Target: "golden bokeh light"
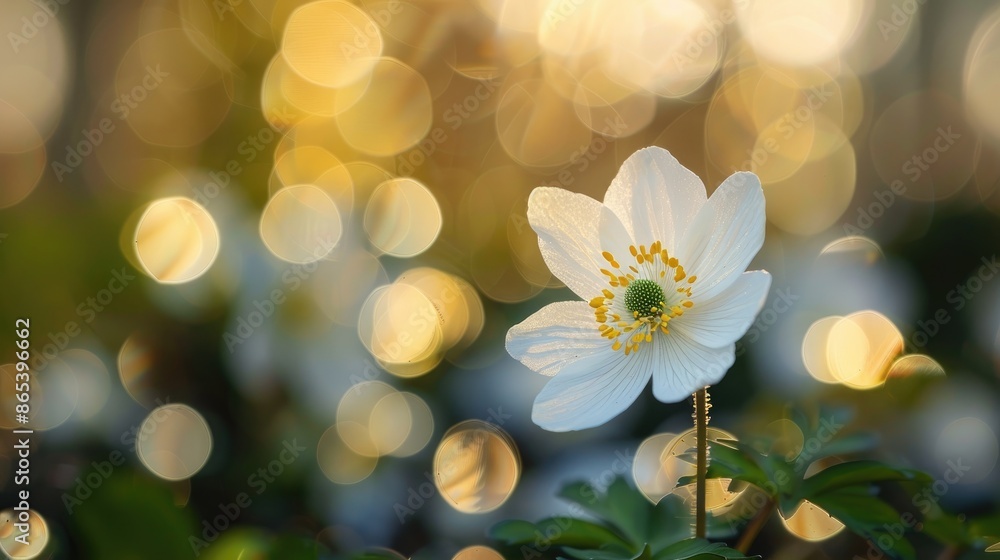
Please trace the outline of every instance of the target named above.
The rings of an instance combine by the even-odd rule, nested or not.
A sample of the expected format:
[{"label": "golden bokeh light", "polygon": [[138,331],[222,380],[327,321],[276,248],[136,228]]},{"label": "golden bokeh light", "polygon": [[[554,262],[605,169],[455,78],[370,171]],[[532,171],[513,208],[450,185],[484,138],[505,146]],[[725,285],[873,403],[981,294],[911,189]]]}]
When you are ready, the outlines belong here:
[{"label": "golden bokeh light", "polygon": [[435,308],[441,325],[443,338],[442,345],[449,348],[458,343],[465,335],[469,326],[469,305],[458,283],[460,279],[436,269],[428,267],[421,267],[406,271],[396,281],[414,287],[424,294]]},{"label": "golden bokeh light", "polygon": [[902,336],[894,324],[882,314],[874,311],[860,311],[843,317],[826,317],[813,323],[805,335],[802,346],[802,355],[806,368],[815,379],[828,384],[841,384],[854,389],[870,389],[881,386],[886,380],[893,362],[903,353],[904,343]]},{"label": "golden bokeh light", "polygon": [[441,362],[443,338],[440,316],[430,299],[418,289],[404,283],[396,283],[378,288],[371,293],[362,307],[358,324],[358,330],[361,342],[388,372],[403,377],[410,377],[422,375]]},{"label": "golden bokeh light", "polygon": [[407,402],[391,385],[378,381],[366,381],[354,385],[341,399],[336,410],[336,428],[340,438],[354,453],[369,457],[378,457],[395,451],[407,441],[412,425],[412,419]]},{"label": "golden bokeh light", "polygon": [[[30,427],[37,431],[50,430],[63,424],[75,414],[80,400],[80,384],[83,379],[77,376],[70,364],[62,360],[62,353],[48,360],[42,374],[31,376],[31,406],[28,415]],[[0,401],[6,408],[0,415],[0,427],[11,429],[23,427],[15,418],[15,405],[20,402],[16,397],[20,392],[16,390],[17,386],[23,384],[16,381],[17,370],[14,364],[0,365]]]},{"label": "golden bokeh light", "polygon": [[182,28],[166,28],[153,31],[137,39],[121,59],[115,78],[115,98],[109,105],[111,116],[105,116],[103,122],[123,120],[142,141],[155,146],[181,148],[199,145],[218,129],[227,115],[232,104],[219,69],[197,49]]},{"label": "golden bokeh light", "polygon": [[832,241],[821,249],[819,257],[829,259],[837,259],[837,262],[853,262],[871,265],[884,260],[885,256],[880,245],[868,237],[860,236],[847,236]]},{"label": "golden bokeh light", "polygon": [[770,423],[763,429],[763,435],[771,442],[767,453],[774,453],[784,457],[786,461],[794,461],[801,453],[805,444],[805,437],[802,431],[796,423],[786,418],[781,418]]},{"label": "golden bokeh light", "polygon": [[995,138],[1000,138],[1000,110],[996,103],[996,93],[1000,88],[1000,77],[995,70],[1000,62],[1000,10],[993,10],[978,26],[970,41],[964,64],[964,86],[963,90],[966,109],[971,121],[978,127]]},{"label": "golden bokeh light", "polygon": [[204,207],[189,198],[181,197],[172,197],[157,200],[149,204],[140,218],[134,234],[137,256],[145,273],[160,283],[169,284],[188,282],[204,274],[216,259],[220,246],[219,232],[214,220]]},{"label": "golden bokeh light", "polygon": [[493,424],[476,420],[470,420],[457,424],[448,430],[437,447],[434,457],[434,481],[444,501],[460,512],[471,514],[485,513],[494,510],[503,505],[513,492],[520,477],[521,465],[519,452],[513,441],[507,433]]},{"label": "golden bokeh light", "polygon": [[[34,510],[27,511],[11,509],[7,509],[0,512],[0,547],[10,560],[30,560],[38,557],[44,552],[49,543],[51,536],[46,519]],[[22,528],[27,530],[26,539],[19,539],[22,533]]]},{"label": "golden bokeh light", "polygon": [[316,456],[318,465],[325,476],[332,482],[346,485],[355,484],[364,480],[373,472],[378,462],[378,457],[361,455],[354,452],[340,437],[337,427],[333,426],[325,431],[317,444]]},{"label": "golden bokeh light", "polygon": [[608,33],[611,37],[607,61],[608,70],[613,76],[662,97],[675,98],[686,96],[703,86],[718,69],[724,51],[725,37],[721,31],[724,24],[706,10],[702,3],[694,0],[647,0],[625,4],[617,8],[622,13],[615,15],[609,14]]},{"label": "golden bokeh light", "polygon": [[806,3],[796,0],[751,0],[740,4],[737,10],[739,26],[758,54],[785,65],[803,66],[821,63],[834,58],[848,45],[862,17],[866,0],[814,0]]},{"label": "golden bokeh light", "polygon": [[632,473],[637,488],[648,499],[655,504],[674,490],[677,481],[670,478],[661,459],[663,452],[677,436],[672,433],[659,433],[646,438],[637,449],[633,462]]},{"label": "golden bokeh light", "polygon": [[[696,472],[696,463],[693,459],[697,445],[697,432],[693,428],[677,435],[661,452],[660,460],[667,479],[674,482],[675,488],[673,492],[690,504],[695,504],[696,487],[695,483],[676,486],[681,478],[694,476]],[[740,497],[743,489],[737,489],[731,479],[713,478],[706,482],[706,510],[710,511],[723,509],[732,504]],[[707,434],[710,455],[712,445],[725,445],[724,441],[735,441],[736,437],[727,431],[709,427]]]},{"label": "golden bokeh light", "polygon": [[324,258],[331,252],[340,240],[343,230],[340,214],[334,201],[321,189],[312,185],[294,185],[279,190],[269,201],[262,214],[259,228],[261,237],[265,245],[276,257],[289,262],[301,264],[314,262]]},{"label": "golden bokeh light", "polygon": [[136,452],[143,465],[156,476],[169,481],[188,479],[200,471],[208,460],[213,446],[212,434],[205,419],[191,407],[180,404],[167,404],[153,410],[141,424],[137,439]]},{"label": "golden bokeh light", "polygon": [[898,358],[891,365],[887,375],[889,379],[916,377],[938,377],[947,375],[944,369],[937,361],[928,356],[919,354],[910,354]]},{"label": "golden bokeh light", "polygon": [[382,36],[378,26],[367,13],[349,2],[337,0],[321,0],[303,5],[295,10],[288,19],[282,39],[281,54],[291,68],[306,80],[328,88],[339,88],[356,82],[371,72],[383,48]]},{"label": "golden bokeh light", "polygon": [[336,124],[344,140],[350,147],[371,156],[391,156],[402,152],[414,146],[423,139],[430,129],[433,116],[431,92],[424,77],[414,69],[398,60],[390,58],[379,58],[375,63],[372,73],[371,81],[361,100],[349,99],[350,107],[343,109],[340,96],[335,100]]},{"label": "golden bokeh light", "polygon": [[510,157],[520,164],[527,167],[555,168],[570,162],[592,142],[592,131],[577,118],[573,103],[564,98],[543,79],[520,81],[506,89],[496,112],[496,122],[499,142]]},{"label": "golden bokeh light", "polygon": [[470,546],[459,551],[451,560],[503,560],[503,556],[496,551],[488,547],[482,546]]},{"label": "golden bokeh light", "polygon": [[786,519],[784,516],[779,515],[786,529],[801,540],[812,542],[818,542],[831,538],[845,528],[844,524],[831,516],[824,510],[807,500],[803,500],[793,514]]},{"label": "golden bokeh light", "polygon": [[132,333],[123,343],[118,352],[117,361],[118,376],[122,386],[133,400],[145,407],[149,408],[162,403],[160,401],[161,393],[160,380],[156,366],[157,352],[155,344],[148,335],[139,333]]},{"label": "golden bokeh light", "polygon": [[832,374],[827,354],[827,350],[831,332],[834,327],[844,317],[836,316],[828,316],[820,319],[811,324],[804,336],[802,347],[802,358],[807,371],[815,380],[828,384],[837,384],[839,380]]},{"label": "golden bokeh light", "polygon": [[72,54],[68,48],[71,38],[67,36],[63,20],[30,0],[11,0],[0,4],[0,20],[9,22],[5,38],[9,46],[0,51],[0,66],[4,72],[4,79],[0,85],[0,127],[4,132],[0,141],[0,154],[20,153],[36,149],[54,133],[60,122],[71,79]]},{"label": "golden bokeh light", "polygon": [[16,153],[8,153],[0,151],[0,173],[5,179],[4,187],[0,192],[0,209],[11,207],[19,203],[29,196],[38,184],[46,169],[47,158],[45,146],[41,142],[39,138],[35,132],[26,142],[33,143],[38,140],[36,146],[25,151]]},{"label": "golden bokeh light", "polygon": [[[820,115],[814,117],[816,138],[803,164],[784,180],[763,183],[764,191],[768,201],[767,208],[768,220],[787,232],[803,235],[816,234],[833,225],[848,207],[854,195],[857,178],[857,167],[856,156],[852,145],[842,131],[831,122]],[[829,150],[828,156],[819,155],[824,150]]]},{"label": "golden bokeh light", "polygon": [[433,436],[434,426],[433,413],[425,400],[413,393],[402,392],[398,394],[405,402],[405,408],[410,416],[408,421],[410,428],[406,438],[390,455],[397,457],[408,457],[420,452],[427,446]]},{"label": "golden bokeh light", "polygon": [[364,216],[364,228],[372,245],[381,252],[399,257],[413,257],[427,250],[437,238],[442,228],[442,215],[437,200],[428,188],[416,180],[407,178],[399,178],[387,181],[379,185],[371,195]]}]

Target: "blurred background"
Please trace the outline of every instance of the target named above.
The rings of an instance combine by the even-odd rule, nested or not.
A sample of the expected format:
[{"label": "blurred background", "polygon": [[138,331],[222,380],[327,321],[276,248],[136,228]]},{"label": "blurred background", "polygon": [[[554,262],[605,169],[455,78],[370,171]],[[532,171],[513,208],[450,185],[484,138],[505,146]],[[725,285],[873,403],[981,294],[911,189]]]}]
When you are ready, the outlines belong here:
[{"label": "blurred background", "polygon": [[[547,303],[575,298],[546,268],[525,215],[530,189],[551,184],[600,199],[623,160],[645,145],[666,147],[712,189],[735,170],[754,170],[764,183],[768,219],[767,242],[752,266],[774,274],[773,290],[759,319],[737,347],[737,364],[714,390],[712,425],[740,438],[775,426],[787,405],[843,404],[857,413],[848,430],[871,430],[880,436],[874,457],[941,476],[958,459],[971,470],[932,499],[961,514],[994,513],[998,502],[1000,271],[1000,4],[987,0],[254,0],[5,0],[0,6],[4,45],[0,46],[0,314],[5,331],[0,383],[0,425],[15,429],[14,320],[31,318],[31,546],[14,543],[7,509],[0,547],[12,558],[314,558],[375,545],[430,558],[492,559],[486,540],[485,530],[499,520],[568,513],[554,494],[561,484],[579,478],[605,488],[619,474],[654,500],[662,496],[662,456],[690,425],[690,406],[658,404],[648,392],[627,412],[601,428],[566,434],[547,433],[530,423],[531,402],[546,380],[506,356],[505,330]],[[848,558],[867,544],[834,526],[815,533],[774,518],[754,548],[768,558]],[[2,431],[0,485],[4,507],[16,504],[14,434]]]}]

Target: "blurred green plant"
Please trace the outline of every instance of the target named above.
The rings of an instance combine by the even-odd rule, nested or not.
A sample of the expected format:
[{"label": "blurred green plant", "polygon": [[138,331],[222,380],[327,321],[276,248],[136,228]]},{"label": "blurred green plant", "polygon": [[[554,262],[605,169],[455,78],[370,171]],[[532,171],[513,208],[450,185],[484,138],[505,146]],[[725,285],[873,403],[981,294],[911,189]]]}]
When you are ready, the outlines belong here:
[{"label": "blurred green plant", "polygon": [[[868,557],[916,560],[916,550],[907,535],[920,531],[956,553],[965,550],[983,550],[994,541],[989,535],[1000,535],[1000,516],[985,517],[974,523],[943,512],[937,506],[922,508],[919,514],[897,510],[882,490],[882,484],[895,483],[910,496],[912,505],[920,502],[913,498],[937,482],[929,474],[916,470],[896,467],[872,460],[856,460],[830,465],[807,477],[808,467],[818,460],[860,453],[874,448],[875,438],[866,434],[841,435],[843,430],[829,430],[830,425],[841,427],[849,421],[851,413],[844,409],[822,409],[815,418],[799,410],[791,409],[787,416],[802,432],[804,443],[796,453],[784,452],[787,445],[780,435],[758,436],[744,442],[729,440],[713,442],[708,477],[729,479],[751,484],[767,494],[768,499],[750,520],[736,548],[746,550],[776,507],[787,520],[806,500],[818,506],[869,543]],[[693,483],[693,476],[679,480],[680,485]]]}]

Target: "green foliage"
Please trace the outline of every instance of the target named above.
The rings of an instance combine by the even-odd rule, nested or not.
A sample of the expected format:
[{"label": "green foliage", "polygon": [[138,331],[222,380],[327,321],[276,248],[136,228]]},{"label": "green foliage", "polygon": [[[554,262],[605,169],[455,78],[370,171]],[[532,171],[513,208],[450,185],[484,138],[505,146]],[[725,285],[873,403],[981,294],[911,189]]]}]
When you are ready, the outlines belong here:
[{"label": "green foliage", "polygon": [[[933,512],[925,516],[898,510],[882,495],[882,485],[892,483],[915,495],[931,486],[935,481],[925,473],[869,460],[850,461],[829,466],[807,478],[806,469],[817,460],[855,454],[872,449],[876,438],[866,434],[842,434],[850,415],[841,410],[821,410],[814,419],[799,411],[790,411],[789,417],[803,433],[803,443],[796,453],[786,453],[787,443],[774,436],[751,439],[751,443],[732,441],[716,442],[710,446],[711,463],[708,470],[708,478],[728,478],[752,484],[768,494],[787,519],[806,500],[816,505],[844,524],[848,530],[865,539],[881,555],[898,560],[916,560],[916,551],[909,538],[917,530],[945,545],[959,549],[982,550],[998,539],[993,535],[1000,535],[1000,518],[989,518],[965,523],[942,512]],[[693,478],[685,478],[679,484],[693,483]]]},{"label": "green foliage", "polygon": [[73,521],[89,552],[88,557],[106,560],[129,560],[149,557],[149,551],[156,550],[162,558],[171,558],[177,560],[194,559],[195,555],[189,543],[189,537],[198,534],[195,521],[189,510],[175,507],[169,490],[164,484],[139,476],[123,474],[108,478],[101,487],[94,491],[93,495],[74,510]]},{"label": "green foliage", "polygon": [[575,515],[590,515],[596,520],[588,520],[575,517],[552,517],[534,523],[518,520],[504,521],[490,529],[490,535],[507,558],[531,560],[705,560],[750,558],[722,544],[691,538],[690,507],[677,497],[669,496],[654,506],[619,477],[601,494],[588,483],[578,482],[567,485],[557,494],[570,503],[570,511]]}]

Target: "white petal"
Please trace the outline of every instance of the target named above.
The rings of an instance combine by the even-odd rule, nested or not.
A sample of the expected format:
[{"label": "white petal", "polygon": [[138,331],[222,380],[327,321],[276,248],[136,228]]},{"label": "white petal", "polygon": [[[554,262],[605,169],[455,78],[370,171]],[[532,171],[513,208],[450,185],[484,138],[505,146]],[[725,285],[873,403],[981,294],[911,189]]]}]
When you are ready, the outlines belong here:
[{"label": "white petal", "polygon": [[[722,348],[708,348],[672,330],[670,334],[663,336],[659,334],[654,337],[653,394],[660,401],[670,403],[682,401],[701,388],[718,383],[735,361],[735,344],[730,344]],[[650,348],[639,348],[641,352]]]},{"label": "white petal", "polygon": [[612,250],[623,243],[627,251],[630,237],[618,218],[600,202],[584,195],[553,187],[539,187],[533,190],[529,198],[527,215],[531,226],[538,235],[541,253],[551,272],[579,296],[588,300],[599,295],[602,289],[607,287],[607,279],[599,270],[608,267],[601,251]]},{"label": "white petal", "polygon": [[531,419],[542,428],[552,431],[566,431],[586,429],[604,424],[628,408],[640,394],[650,379],[653,352],[641,352],[627,356],[621,351],[613,351],[609,349],[588,359],[580,360],[571,363],[545,385],[535,401]]},{"label": "white petal", "polygon": [[596,353],[610,349],[611,341],[601,337],[593,310],[585,301],[556,302],[544,307],[508,331],[506,339],[506,348],[509,354],[532,370],[547,376],[553,376],[569,363],[578,359],[592,356]]},{"label": "white petal", "polygon": [[636,152],[625,161],[610,186],[603,202],[617,214],[636,243],[647,245],[658,240],[672,253],[691,220],[706,201],[706,189],[699,177],[679,163],[668,151],[658,147],[649,147]]},{"label": "white petal", "polygon": [[670,326],[671,332],[681,334],[703,345],[713,348],[719,348],[737,341],[743,336],[753,323],[765,302],[771,283],[771,275],[765,271],[744,272],[730,286],[708,301],[699,301],[682,316],[671,321]]},{"label": "white petal", "polygon": [[678,248],[678,256],[687,273],[699,277],[693,289],[696,300],[711,299],[731,285],[748,266],[763,244],[766,218],[764,197],[760,182],[756,175],[746,172],[739,172],[726,179],[701,209],[691,224]]}]

